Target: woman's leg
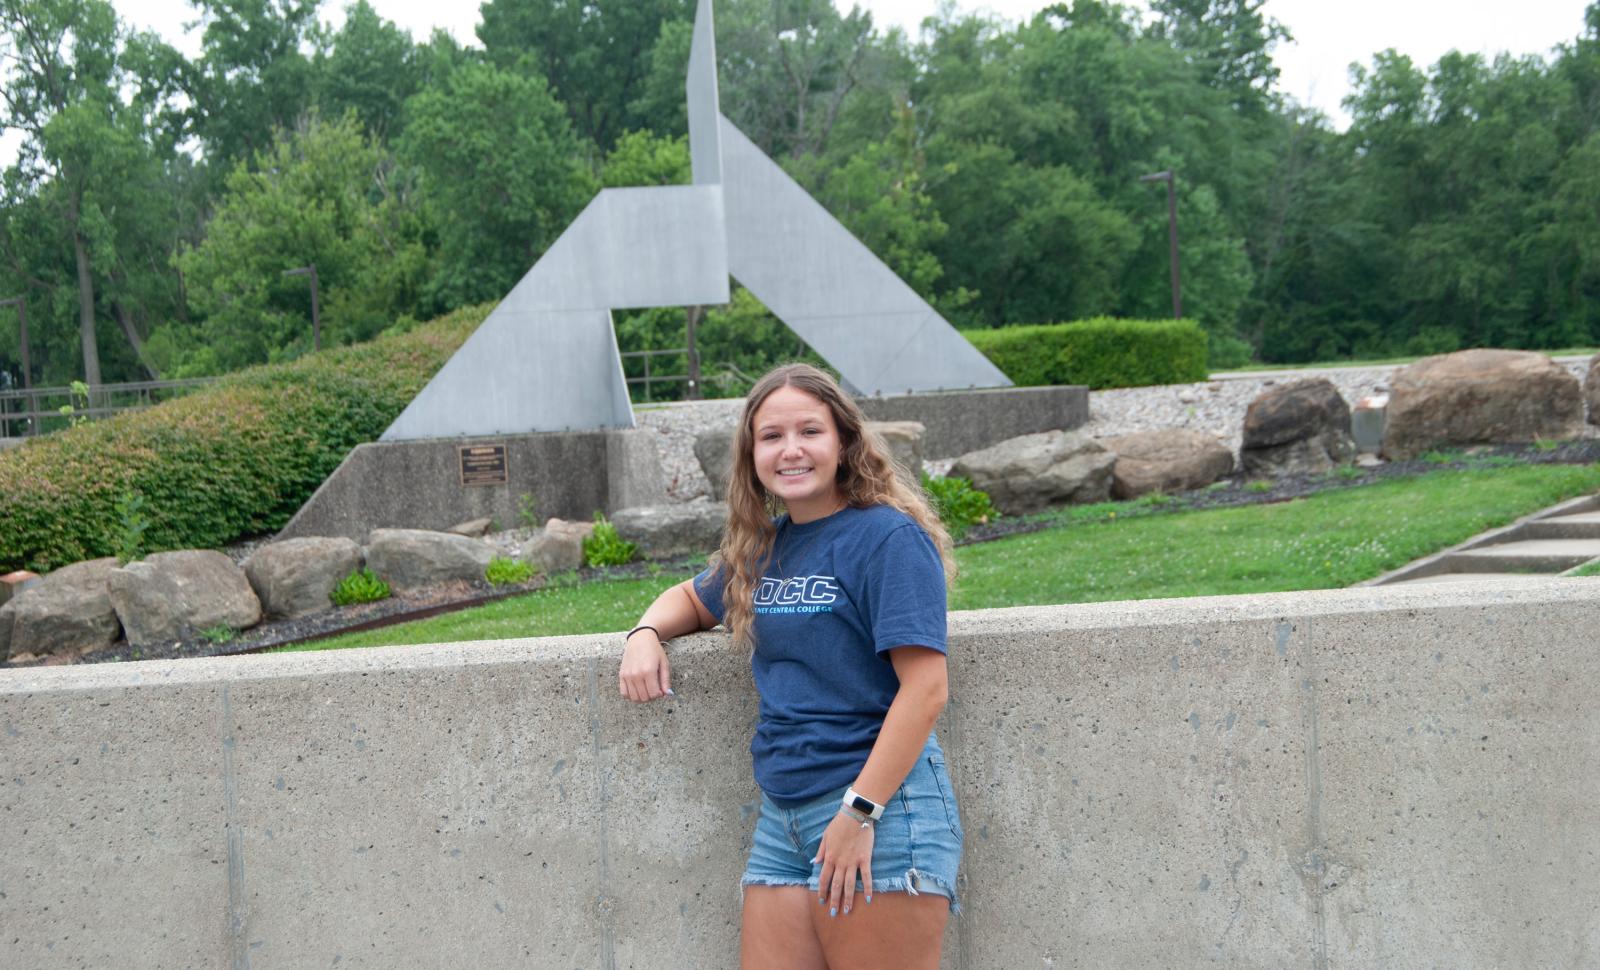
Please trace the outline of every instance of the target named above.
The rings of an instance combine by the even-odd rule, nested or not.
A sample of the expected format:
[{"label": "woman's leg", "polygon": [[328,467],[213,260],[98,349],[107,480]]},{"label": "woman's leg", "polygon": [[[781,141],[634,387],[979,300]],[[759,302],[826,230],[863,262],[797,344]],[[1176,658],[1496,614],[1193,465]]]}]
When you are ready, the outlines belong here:
[{"label": "woman's leg", "polygon": [[825,955],[827,970],[883,970],[888,967],[904,970],[938,970],[943,932],[948,919],[950,900],[930,892],[915,896],[904,892],[882,892],[874,894],[872,903],[866,904],[859,893],[850,914],[830,918],[827,907],[816,904],[814,891],[807,891],[810,919]]},{"label": "woman's leg", "polygon": [[744,888],[740,951],[741,968],[747,970],[830,970],[812,921],[814,911],[822,908],[816,902],[816,892],[805,886],[765,886],[751,885]]}]

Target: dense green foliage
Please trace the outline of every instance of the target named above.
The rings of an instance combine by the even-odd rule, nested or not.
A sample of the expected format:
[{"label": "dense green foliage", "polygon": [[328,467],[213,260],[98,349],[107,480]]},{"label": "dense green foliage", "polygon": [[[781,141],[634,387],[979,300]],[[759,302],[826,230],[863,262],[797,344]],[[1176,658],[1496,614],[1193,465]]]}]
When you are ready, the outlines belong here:
[{"label": "dense green foliage", "polygon": [[1000,516],[987,493],[974,487],[969,479],[957,477],[934,477],[924,473],[920,481],[932,507],[953,540],[961,540],[973,525],[986,524]]},{"label": "dense green foliage", "polygon": [[215,386],[150,409],[75,427],[0,453],[0,494],[6,495],[4,530],[0,530],[0,568],[48,569],[79,560],[127,552],[131,495],[139,495],[138,514],[149,519],[139,531],[137,548],[144,552],[215,546],[239,537],[279,529],[356,445],[376,439],[486,315],[486,307],[464,310],[407,333],[282,364],[246,369]]},{"label": "dense green foliage", "polygon": [[637,545],[621,538],[614,524],[607,520],[602,513],[597,511],[594,517],[594,531],[582,541],[582,546],[587,566],[594,567],[623,565],[633,560],[637,552]]},{"label": "dense green foliage", "polygon": [[530,564],[523,561],[502,557],[496,557],[486,566],[485,579],[492,585],[502,585],[526,582],[533,577],[534,570]]},{"label": "dense green foliage", "polygon": [[[1600,489],[1600,466],[1544,466],[1434,472],[1425,476],[1321,493],[1299,501],[1204,511],[1165,511],[1145,500],[1066,509],[1057,528],[956,548],[960,574],[952,594],[952,609],[966,609],[1185,596],[1220,595],[1340,587],[1359,582],[1558,501]],[[661,591],[687,577],[665,574],[660,577],[587,583],[580,586],[548,589],[477,608],[374,631],[355,633],[287,648],[296,650],[434,643],[628,630]]]},{"label": "dense green foliage", "polygon": [[1080,384],[1095,389],[1203,381],[1207,376],[1207,336],[1196,324],[1186,321],[1141,321],[1104,318],[1064,324],[1021,326],[982,331],[969,331],[964,335],[1018,386]]},{"label": "dense green foliage", "polygon": [[391,596],[391,587],[368,568],[361,568],[346,576],[328,595],[335,606],[345,606],[382,600]]},{"label": "dense green foliage", "polygon": [[[1426,68],[1387,50],[1358,69],[1345,132],[1279,91],[1272,51],[1288,37],[1258,0],[1151,0],[1140,9],[1104,0],[1054,3],[1019,25],[943,5],[915,37],[876,30],[866,12],[840,13],[831,0],[719,0],[717,21],[722,110],[924,297],[964,330],[1097,317],[1164,319],[1170,306],[1164,185],[1139,181],[1154,171],[1175,170],[1185,315],[1205,330],[1212,366],[1425,353],[1470,346],[1562,347],[1600,344],[1600,1],[1573,20],[1571,41],[1543,57],[1450,53]],[[685,182],[683,79],[694,6],[690,0],[492,0],[481,7],[480,49],[463,48],[443,32],[419,42],[356,0],[338,30],[319,24],[323,0],[197,0],[199,52],[190,58],[155,36],[130,32],[107,0],[0,0],[1,120],[22,137],[19,158],[0,175],[0,296],[27,296],[35,383],[102,382],[225,371],[298,357],[310,346],[306,280],[282,272],[314,262],[322,284],[326,344],[339,345],[506,293],[601,186]],[[775,360],[815,357],[747,293],[726,308],[708,308],[698,348],[711,392],[734,393]],[[683,309],[617,316],[624,351],[684,347]],[[0,323],[0,386],[21,381],[17,329]],[[683,374],[680,358],[660,357],[651,370]]]}]

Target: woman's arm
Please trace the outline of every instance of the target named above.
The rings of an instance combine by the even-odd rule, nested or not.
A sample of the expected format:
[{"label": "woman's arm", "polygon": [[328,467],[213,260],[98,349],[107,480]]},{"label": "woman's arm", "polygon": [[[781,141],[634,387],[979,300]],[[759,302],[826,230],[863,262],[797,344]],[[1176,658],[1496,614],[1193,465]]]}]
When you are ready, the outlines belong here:
[{"label": "woman's arm", "polygon": [[[861,796],[885,805],[909,774],[947,700],[948,678],[945,655],[925,647],[908,646],[890,649],[889,656],[901,683],[866,763],[852,787]],[[822,864],[819,893],[822,901],[831,901],[830,913],[851,912],[858,872],[870,903],[872,886],[871,859],[875,830],[841,810],[825,831],[817,860]]]},{"label": "woman's arm", "polygon": [[687,580],[664,591],[645,612],[636,626],[649,626],[656,630],[640,629],[627,639],[619,671],[619,686],[622,696],[636,702],[647,702],[670,693],[670,666],[662,645],[663,640],[714,626],[717,621],[701,602],[694,590],[692,580]]}]

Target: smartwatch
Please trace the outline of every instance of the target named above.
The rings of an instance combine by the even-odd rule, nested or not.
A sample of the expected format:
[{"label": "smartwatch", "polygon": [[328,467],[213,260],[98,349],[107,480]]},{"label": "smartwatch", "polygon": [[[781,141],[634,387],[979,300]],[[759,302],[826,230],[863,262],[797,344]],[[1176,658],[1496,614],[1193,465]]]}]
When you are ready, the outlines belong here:
[{"label": "smartwatch", "polygon": [[843,807],[854,810],[875,821],[880,820],[886,807],[856,793],[853,788],[847,788],[842,800]]}]

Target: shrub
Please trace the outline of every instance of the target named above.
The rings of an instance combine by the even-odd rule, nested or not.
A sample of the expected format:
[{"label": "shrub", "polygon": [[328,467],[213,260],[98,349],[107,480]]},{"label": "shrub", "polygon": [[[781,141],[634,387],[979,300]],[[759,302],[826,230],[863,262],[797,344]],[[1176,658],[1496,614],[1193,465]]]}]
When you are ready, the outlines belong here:
[{"label": "shrub", "polygon": [[988,494],[973,487],[969,479],[961,478],[931,477],[924,473],[922,480],[923,487],[935,512],[954,540],[960,540],[974,524],[986,524],[999,516]]},{"label": "shrub", "polygon": [[617,565],[622,565],[632,561],[637,551],[637,546],[622,539],[613,524],[604,518],[603,514],[597,511],[594,518],[595,528],[592,535],[583,540],[583,549],[586,562],[590,567]]},{"label": "shrub", "polygon": [[968,340],[1019,386],[1081,384],[1096,389],[1204,381],[1207,377],[1208,335],[1191,321],[1145,321],[1100,318],[1072,323],[1006,327],[994,330],[964,332]]},{"label": "shrub", "polygon": [[367,568],[362,568],[345,577],[331,593],[330,598],[335,605],[342,606],[376,601],[388,598],[392,594],[389,585]]},{"label": "shrub", "polygon": [[492,585],[507,585],[527,582],[533,576],[533,568],[529,563],[504,557],[496,557],[490,562],[485,571],[485,578]]},{"label": "shrub", "polygon": [[487,306],[461,310],[407,333],[233,374],[213,386],[157,406],[68,429],[0,453],[0,495],[5,495],[5,526],[0,531],[0,572],[21,567],[43,572],[75,561],[116,554],[126,531],[116,503],[128,493],[142,494],[149,523],[142,535],[143,552],[216,547],[240,537],[279,530],[354,446],[376,439],[484,318]]}]

